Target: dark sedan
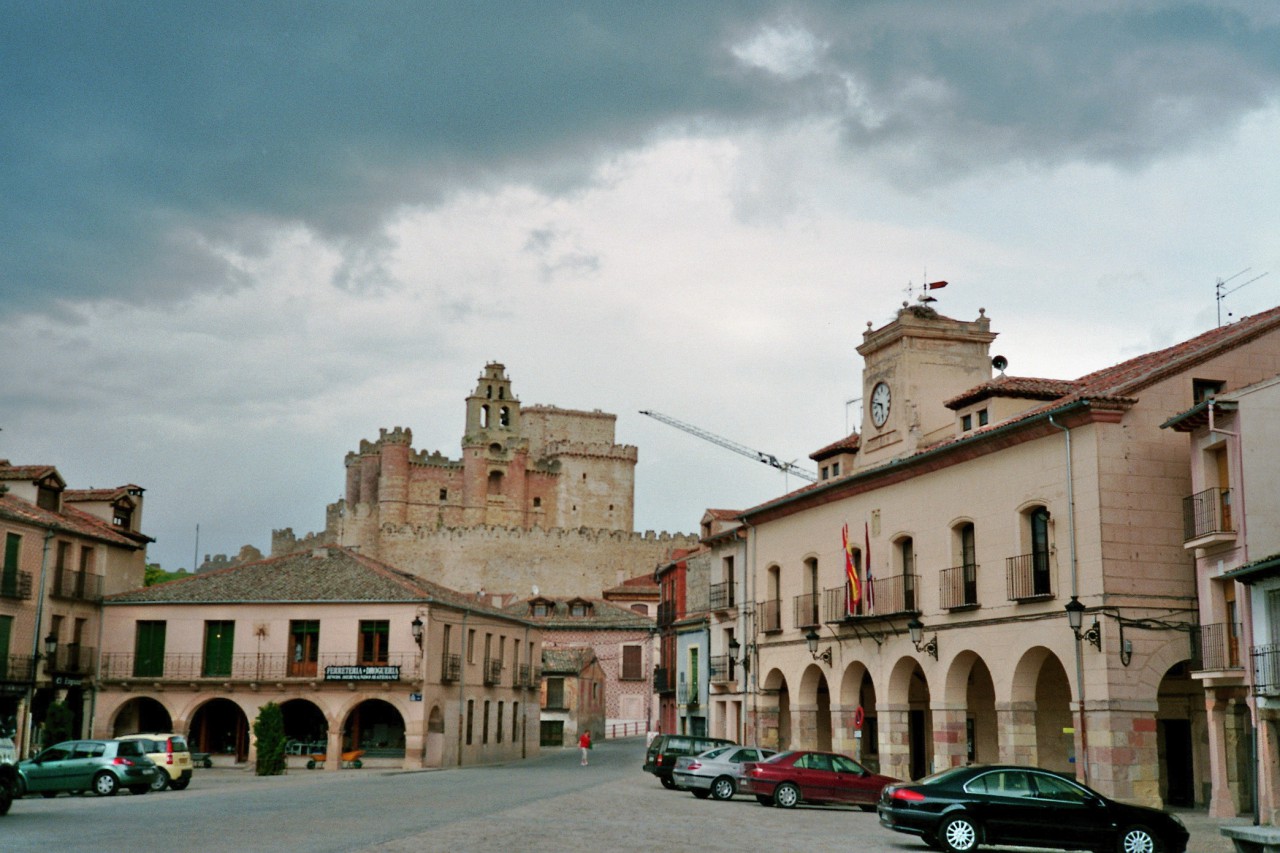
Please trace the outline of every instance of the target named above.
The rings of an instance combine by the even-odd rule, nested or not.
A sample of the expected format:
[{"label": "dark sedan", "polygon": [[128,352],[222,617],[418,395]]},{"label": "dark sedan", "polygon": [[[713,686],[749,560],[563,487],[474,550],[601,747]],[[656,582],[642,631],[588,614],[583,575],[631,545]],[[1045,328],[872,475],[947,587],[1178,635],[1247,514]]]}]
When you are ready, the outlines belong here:
[{"label": "dark sedan", "polygon": [[1070,849],[1117,851],[1121,853],[1184,853],[1190,835],[1179,818],[1163,811],[1111,800],[1064,775],[1030,767],[1008,766],[970,766],[946,770],[912,783],[886,786],[878,804],[879,823],[886,828],[919,836],[930,846],[955,853],[969,853],[984,844]]},{"label": "dark sedan", "polygon": [[739,792],[754,795],[762,805],[792,808],[801,803],[835,803],[857,805],[867,811],[874,810],[882,789],[897,779],[872,773],[850,758],[841,754],[812,751],[788,751],[779,753],[765,761],[743,764]]}]

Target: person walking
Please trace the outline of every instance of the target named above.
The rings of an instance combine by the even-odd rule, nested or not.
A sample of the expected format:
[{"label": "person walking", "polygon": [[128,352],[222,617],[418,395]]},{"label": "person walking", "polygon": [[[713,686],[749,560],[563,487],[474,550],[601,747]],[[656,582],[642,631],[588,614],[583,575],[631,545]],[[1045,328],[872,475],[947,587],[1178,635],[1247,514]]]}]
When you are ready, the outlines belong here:
[{"label": "person walking", "polygon": [[591,739],[589,730],[585,730],[581,735],[579,741],[579,746],[581,750],[581,766],[588,766],[588,752],[591,748]]}]

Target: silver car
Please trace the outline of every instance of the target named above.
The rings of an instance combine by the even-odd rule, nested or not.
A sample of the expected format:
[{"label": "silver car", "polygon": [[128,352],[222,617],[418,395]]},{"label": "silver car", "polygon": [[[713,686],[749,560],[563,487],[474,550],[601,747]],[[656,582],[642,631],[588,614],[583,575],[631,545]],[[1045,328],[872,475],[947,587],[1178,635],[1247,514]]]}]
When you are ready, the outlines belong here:
[{"label": "silver car", "polygon": [[776,750],[747,746],[730,745],[714,748],[695,756],[685,756],[678,758],[673,773],[673,780],[678,788],[689,789],[694,796],[703,799],[710,797],[720,800],[730,799],[738,790],[743,762],[761,761],[775,754]]}]

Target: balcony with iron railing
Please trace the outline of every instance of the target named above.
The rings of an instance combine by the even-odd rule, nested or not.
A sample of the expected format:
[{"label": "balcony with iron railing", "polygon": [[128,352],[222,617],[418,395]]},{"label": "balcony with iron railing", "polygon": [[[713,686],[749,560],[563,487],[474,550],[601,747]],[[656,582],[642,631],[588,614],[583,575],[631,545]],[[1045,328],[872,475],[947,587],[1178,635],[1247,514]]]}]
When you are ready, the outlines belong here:
[{"label": "balcony with iron railing", "polygon": [[765,633],[781,632],[780,609],[780,599],[772,599],[758,603],[758,609],[760,624],[760,630]]},{"label": "balcony with iron railing", "polygon": [[1192,633],[1193,651],[1192,668],[1197,671],[1217,672],[1244,668],[1240,657],[1239,640],[1241,633],[1241,623],[1216,623],[1198,626]]},{"label": "balcony with iron railing", "polygon": [[692,707],[696,707],[700,705],[699,685],[697,681],[689,682],[681,681],[678,686],[677,697],[677,704]]},{"label": "balcony with iron railing", "polygon": [[1050,556],[1048,552],[1035,552],[1006,558],[1007,580],[1007,594],[1010,601],[1033,601],[1053,598],[1054,594],[1051,581]]},{"label": "balcony with iron railing", "polygon": [[83,676],[92,673],[94,668],[95,649],[72,643],[60,645],[55,649],[54,653],[48,660],[48,668],[53,672],[66,675],[74,675]]},{"label": "balcony with iron railing", "polygon": [[501,679],[501,673],[503,666],[502,660],[494,658],[486,658],[484,661],[483,671],[484,675],[484,684],[490,686],[499,684]]},{"label": "balcony with iron railing", "polygon": [[51,592],[52,597],[71,600],[94,601],[101,601],[103,594],[103,576],[77,571],[54,572],[54,583]]},{"label": "balcony with iron railing", "polygon": [[32,576],[30,572],[15,571],[0,573],[0,597],[21,600],[26,600],[32,598]]},{"label": "balcony with iron railing", "polygon": [[798,628],[816,627],[819,623],[819,594],[815,592],[795,596],[793,600],[793,625]]},{"label": "balcony with iron railing", "polygon": [[733,581],[727,581],[720,583],[712,583],[709,588],[709,610],[721,612],[732,609],[735,605],[735,585]]},{"label": "balcony with iron railing", "polygon": [[531,687],[534,683],[532,680],[532,670],[530,664],[523,664],[515,667],[514,682],[513,686],[518,687]]},{"label": "balcony with iron railing", "polygon": [[34,676],[35,668],[34,663],[35,659],[30,655],[10,655],[6,657],[0,657],[0,681],[7,682],[31,682]]},{"label": "balcony with iron railing", "polygon": [[1280,642],[1252,647],[1251,652],[1254,671],[1254,695],[1269,696],[1280,696]]},{"label": "balcony with iron railing", "polygon": [[1232,490],[1217,487],[1204,490],[1183,499],[1184,548],[1194,548],[1234,542],[1236,537],[1232,515]]},{"label": "balcony with iron railing", "polygon": [[968,564],[941,570],[939,574],[939,609],[952,611],[975,608],[979,606],[977,595],[977,574],[978,566],[974,564]]},{"label": "balcony with iron railing", "polygon": [[654,676],[653,683],[655,692],[661,694],[666,694],[674,692],[674,669],[667,667],[656,667],[654,671]]},{"label": "balcony with iron railing", "polygon": [[397,667],[401,680],[418,678],[421,657],[416,653],[390,654],[385,661],[364,661],[357,653],[320,655],[316,667],[318,674],[299,675],[292,667],[293,655],[242,653],[214,659],[199,653],[167,653],[154,657],[125,653],[103,652],[101,656],[101,680],[106,681],[129,681],[140,679],[151,681],[197,681],[203,679],[213,679],[223,682],[255,682],[269,680],[314,680],[318,677],[323,678],[328,667]]},{"label": "balcony with iron railing", "polygon": [[457,682],[461,674],[461,655],[457,653],[447,653],[442,653],[441,660],[441,674],[440,681],[446,683]]},{"label": "balcony with iron railing", "polygon": [[714,684],[730,683],[736,681],[736,663],[733,657],[728,654],[709,657],[709,668],[708,673],[709,681]]}]

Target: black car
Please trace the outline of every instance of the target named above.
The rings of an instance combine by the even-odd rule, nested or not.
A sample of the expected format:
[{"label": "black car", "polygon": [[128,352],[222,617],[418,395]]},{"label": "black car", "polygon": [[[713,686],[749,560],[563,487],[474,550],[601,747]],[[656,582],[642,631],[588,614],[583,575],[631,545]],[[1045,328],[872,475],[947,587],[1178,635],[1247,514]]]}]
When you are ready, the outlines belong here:
[{"label": "black car", "polygon": [[978,765],[948,769],[915,782],[890,785],[883,790],[877,809],[882,827],[920,836],[929,846],[954,853],[969,853],[984,844],[1139,853],[1184,853],[1190,835],[1180,819],[1160,810],[1118,802],[1093,791],[1068,776],[1031,767]]},{"label": "black car", "polygon": [[657,776],[665,788],[676,788],[677,786],[672,777],[677,759],[682,756],[698,754],[718,746],[729,745],[736,745],[734,741],[720,738],[685,735],[657,735],[648,746],[643,769]]}]

